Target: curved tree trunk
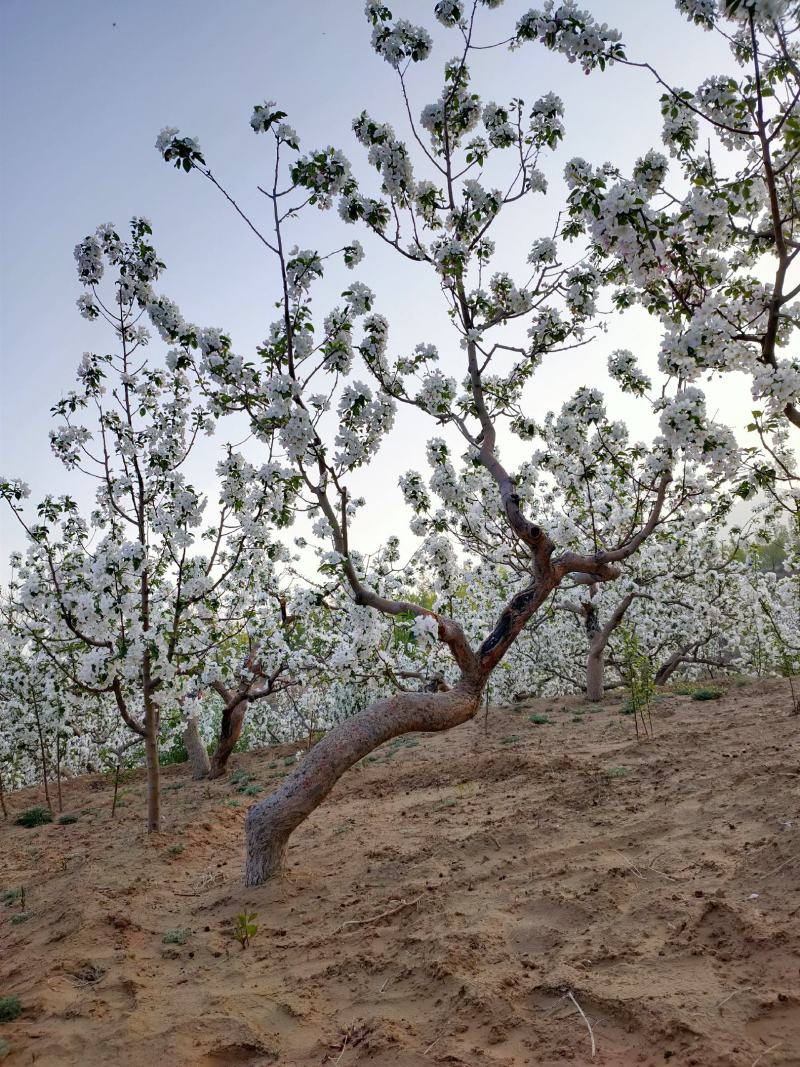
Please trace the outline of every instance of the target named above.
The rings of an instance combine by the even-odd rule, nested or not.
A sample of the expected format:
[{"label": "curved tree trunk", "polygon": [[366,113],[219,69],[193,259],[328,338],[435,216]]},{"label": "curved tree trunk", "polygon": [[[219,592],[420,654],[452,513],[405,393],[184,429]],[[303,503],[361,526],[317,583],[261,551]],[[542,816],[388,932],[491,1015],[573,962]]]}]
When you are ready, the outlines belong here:
[{"label": "curved tree trunk", "polygon": [[604,694],[604,664],[605,642],[598,647],[590,646],[587,664],[587,683],[586,692],[588,702],[602,702]]},{"label": "curved tree trunk", "polygon": [[220,733],[216,748],[211,757],[209,775],[211,779],[223,776],[226,772],[228,760],[240,737],[248,705],[248,700],[241,700],[231,710],[227,709],[223,711]]},{"label": "curved tree trunk", "polygon": [[246,821],[246,860],[245,885],[259,885],[284,871],[289,836],[326,798],[342,775],[356,763],[386,741],[412,731],[434,732],[449,729],[473,718],[479,708],[482,685],[462,683],[445,692],[400,693],[374,703],[352,718],[334,728],[308,752],[297,768],[276,791],[250,808]]},{"label": "curved tree trunk", "polygon": [[188,720],[183,735],[183,739],[192,769],[192,780],[201,780],[209,777],[211,767],[207,751],[200,735],[196,716],[191,716]]}]

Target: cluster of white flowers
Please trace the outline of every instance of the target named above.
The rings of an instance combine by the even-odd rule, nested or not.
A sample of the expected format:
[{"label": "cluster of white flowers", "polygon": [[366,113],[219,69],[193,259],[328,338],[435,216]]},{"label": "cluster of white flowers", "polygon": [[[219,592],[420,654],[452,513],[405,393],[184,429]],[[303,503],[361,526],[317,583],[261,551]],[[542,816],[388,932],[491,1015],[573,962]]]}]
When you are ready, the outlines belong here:
[{"label": "cluster of white flowers", "polygon": [[484,105],[482,116],[482,121],[487,133],[489,143],[495,148],[504,148],[516,144],[518,139],[518,134],[514,127],[509,120],[509,113],[508,109],[493,102],[489,102]]},{"label": "cluster of white flowers", "polygon": [[437,369],[427,374],[423,379],[415,402],[429,414],[436,416],[447,415],[450,411],[457,392],[456,380],[445,376]]},{"label": "cluster of white flowers", "polygon": [[621,387],[623,391],[637,395],[641,395],[652,389],[652,382],[639,368],[635,357],[631,351],[619,349],[611,353],[608,359],[608,368],[609,374]]},{"label": "cluster of white flowers", "polygon": [[533,9],[521,17],[516,26],[516,43],[537,40],[546,46],[565,55],[570,62],[580,62],[584,70],[588,72],[598,66],[602,67],[624,57],[620,33],[604,23],[598,23],[589,11],[580,9],[573,0],[546,0],[541,10]]},{"label": "cluster of white flowers", "polygon": [[384,5],[373,0],[368,0],[365,10],[366,15],[373,23],[372,46],[391,66],[398,68],[406,61],[410,60],[416,62],[425,60],[430,53],[432,42],[430,35],[424,28],[413,24],[405,19],[399,19],[393,25],[389,21],[391,14]]},{"label": "cluster of white flowers", "polygon": [[368,148],[369,161],[381,174],[383,192],[404,202],[414,196],[414,182],[411,161],[406,145],[395,137],[393,128],[388,124],[375,122],[365,111],[353,122],[353,128],[360,143]]},{"label": "cluster of white flowers", "polygon": [[464,6],[462,0],[438,0],[434,9],[434,13],[437,20],[446,27],[456,26],[464,20]]}]

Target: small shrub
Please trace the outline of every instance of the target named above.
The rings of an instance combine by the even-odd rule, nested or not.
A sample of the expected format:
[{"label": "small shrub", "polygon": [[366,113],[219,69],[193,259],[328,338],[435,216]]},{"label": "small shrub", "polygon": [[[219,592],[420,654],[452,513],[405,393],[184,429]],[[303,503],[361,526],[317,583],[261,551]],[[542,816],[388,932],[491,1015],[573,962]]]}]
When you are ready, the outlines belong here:
[{"label": "small shrub", "polygon": [[501,744],[508,745],[514,745],[518,743],[521,739],[520,735],[513,734],[501,738]]},{"label": "small shrub", "polygon": [[246,786],[238,791],[243,794],[249,796],[257,796],[261,791],[261,786],[256,783]]},{"label": "small shrub", "polygon": [[67,825],[72,824],[77,822],[79,817],[75,814],[64,814],[59,817],[58,822],[61,825]]},{"label": "small shrub", "polygon": [[14,925],[18,925],[23,923],[27,921],[32,917],[30,912],[21,911],[14,914],[11,918],[11,923]]},{"label": "small shrub", "polygon": [[617,778],[626,776],[630,770],[626,767],[622,766],[615,766],[607,769],[605,773],[610,778]]},{"label": "small shrub", "polygon": [[188,928],[177,928],[179,929],[170,930],[165,933],[162,938],[162,943],[167,944],[175,944],[182,945],[186,943],[191,935],[192,931]]},{"label": "small shrub", "polygon": [[0,895],[0,899],[7,908],[19,903],[24,910],[25,894],[25,887],[20,887],[3,891]]},{"label": "small shrub", "polygon": [[250,913],[244,912],[237,916],[236,921],[233,927],[233,936],[239,942],[242,949],[249,947],[251,941],[256,935],[258,931],[258,926],[255,921],[257,918],[257,913],[253,912]]},{"label": "small shrub", "polygon": [[247,785],[252,779],[251,775],[241,770],[236,770],[230,777],[231,784],[238,785]]},{"label": "small shrub", "polygon": [[0,1023],[10,1022],[17,1018],[21,1014],[22,1008],[18,997],[14,996],[0,997]]},{"label": "small shrub", "polygon": [[713,687],[697,688],[691,695],[693,700],[700,701],[712,700],[721,698],[723,695],[723,690]]},{"label": "small shrub", "polygon": [[171,855],[180,855],[184,850],[185,846],[179,843],[168,847],[166,851]]},{"label": "small shrub", "polygon": [[20,813],[15,820],[16,825],[32,828],[53,822],[53,815],[47,808],[40,806],[35,806]]},{"label": "small shrub", "polygon": [[551,720],[547,715],[536,713],[528,716],[528,721],[535,725],[541,725],[550,724]]}]

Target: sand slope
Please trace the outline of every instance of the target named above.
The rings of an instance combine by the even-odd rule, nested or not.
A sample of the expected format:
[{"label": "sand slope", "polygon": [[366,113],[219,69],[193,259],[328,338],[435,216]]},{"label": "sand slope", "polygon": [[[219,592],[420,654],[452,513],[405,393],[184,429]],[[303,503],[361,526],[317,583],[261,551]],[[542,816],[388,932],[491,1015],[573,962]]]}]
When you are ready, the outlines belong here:
[{"label": "sand slope", "polygon": [[[272,788],[290,748],[237,756],[237,766],[254,780],[192,783],[184,766],[165,769],[165,833],[143,834],[143,782],[137,773],[124,787],[124,805],[111,822],[109,780],[90,776],[67,784],[64,810],[83,813],[75,824],[26,829],[0,824],[0,889],[26,885],[28,921],[10,922],[18,906],[0,907],[0,995],[18,994],[24,1014],[0,1027],[0,1037],[13,1044],[9,1066],[190,1065],[398,1065],[696,1065],[700,1067],[784,1067],[800,1064],[800,721],[790,715],[787,682],[733,687],[722,700],[704,703],[673,695],[655,705],[656,741],[637,744],[616,703],[575,716],[580,700],[535,701],[515,712],[503,710],[449,733],[391,744],[340,784],[330,801],[294,836],[289,880],[250,891],[241,885],[244,788]],[[259,933],[244,952],[231,936],[232,921],[245,909],[258,912]],[[571,992],[591,1022],[598,1049],[591,1061],[589,1031],[566,992]],[[39,799],[29,791],[10,798],[15,811]],[[533,725],[530,712],[547,714],[550,724]]]}]

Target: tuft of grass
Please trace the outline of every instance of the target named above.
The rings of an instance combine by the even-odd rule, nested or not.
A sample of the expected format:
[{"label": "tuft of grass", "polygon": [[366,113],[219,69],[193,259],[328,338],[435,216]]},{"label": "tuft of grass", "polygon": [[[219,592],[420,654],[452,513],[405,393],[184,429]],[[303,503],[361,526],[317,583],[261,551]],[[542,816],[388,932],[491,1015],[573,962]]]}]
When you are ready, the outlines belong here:
[{"label": "tuft of grass", "polygon": [[14,914],[11,918],[11,923],[14,925],[18,925],[28,921],[31,917],[33,913],[22,911]]},{"label": "tuft of grass", "polygon": [[516,734],[512,734],[501,738],[501,743],[507,745],[514,745],[521,741],[522,737]]},{"label": "tuft of grass", "polygon": [[14,996],[8,996],[6,997],[0,997],[0,1023],[10,1022],[17,1018],[21,1014],[22,1008],[18,997]]},{"label": "tuft of grass", "polygon": [[252,780],[252,776],[242,770],[235,770],[230,777],[230,782],[235,785],[247,785]]},{"label": "tuft of grass", "polygon": [[224,804],[228,807],[236,808],[240,806],[240,801],[234,798],[230,798],[225,800]]},{"label": "tuft of grass", "polygon": [[185,845],[178,843],[167,848],[167,853],[171,855],[179,855],[184,852]]},{"label": "tuft of grass", "polygon": [[9,1042],[2,1038],[0,1038],[0,1060],[4,1059],[14,1051],[14,1046]]},{"label": "tuft of grass", "polygon": [[0,900],[6,907],[10,907],[18,903],[24,903],[25,893],[24,886],[3,891],[0,895]]},{"label": "tuft of grass", "polygon": [[581,715],[574,715],[571,720],[574,723],[582,723],[585,721],[583,716]]},{"label": "tuft of grass", "polygon": [[182,945],[186,943],[191,935],[192,930],[188,928],[178,928],[165,932],[162,938],[162,944],[175,944]]},{"label": "tuft of grass", "polygon": [[528,716],[528,721],[535,725],[544,725],[552,723],[550,719],[546,714],[535,713]]},{"label": "tuft of grass", "polygon": [[58,822],[61,825],[67,825],[72,824],[77,822],[79,818],[77,814],[71,814],[67,813],[69,814],[64,814],[59,817]]},{"label": "tuft of grass", "polygon": [[53,815],[47,808],[40,806],[35,806],[20,813],[15,820],[16,825],[29,828],[33,828],[53,822]]},{"label": "tuft of grass", "polygon": [[610,778],[618,778],[626,776],[629,772],[629,768],[622,766],[615,766],[607,769],[605,773]]},{"label": "tuft of grass", "polygon": [[721,689],[713,687],[702,687],[693,691],[691,695],[692,699],[698,701],[702,701],[719,699],[724,695]]}]

